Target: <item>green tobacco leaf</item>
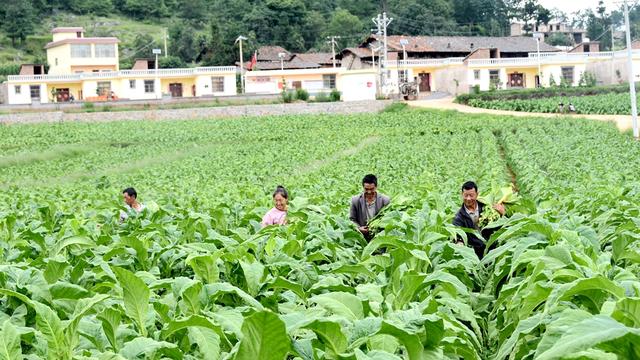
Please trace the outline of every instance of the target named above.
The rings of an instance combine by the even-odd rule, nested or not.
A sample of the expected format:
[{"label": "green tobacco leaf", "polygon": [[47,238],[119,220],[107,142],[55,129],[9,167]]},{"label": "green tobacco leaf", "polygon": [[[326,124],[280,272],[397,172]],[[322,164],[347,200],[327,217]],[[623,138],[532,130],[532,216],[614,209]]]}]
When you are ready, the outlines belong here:
[{"label": "green tobacco leaf", "polygon": [[247,286],[248,293],[253,297],[257,296],[263,284],[263,281],[265,269],[264,265],[257,261],[251,262],[240,261],[241,268],[242,268]]},{"label": "green tobacco leaf", "polygon": [[216,360],[220,359],[220,355],[221,351],[220,346],[220,338],[217,333],[209,329],[200,327],[193,327],[189,329],[189,335],[198,346],[200,353],[200,357],[204,360]]},{"label": "green tobacco leaf", "polygon": [[[630,328],[606,316],[601,315],[597,315],[580,322],[569,328],[565,334],[549,349],[539,354],[536,354],[535,360],[546,360],[559,359],[585,349],[594,348],[611,341],[623,338],[627,338],[627,344],[640,344],[640,329]],[[621,355],[625,354],[624,349],[620,349]],[[637,350],[640,345],[636,345],[636,352]],[[609,352],[613,349],[607,349]]]},{"label": "green tobacco leaf", "polygon": [[97,317],[101,322],[104,333],[112,347],[113,351],[117,352],[119,348],[117,341],[117,330],[120,324],[121,318],[121,312],[112,308],[105,308]]},{"label": "green tobacco leaf", "polygon": [[336,315],[342,316],[352,321],[360,319],[363,319],[364,315],[362,300],[358,297],[352,294],[344,292],[333,292],[314,296],[309,300],[316,303],[330,312]]},{"label": "green tobacco leaf", "polygon": [[37,302],[33,302],[33,306],[36,312],[36,324],[38,329],[46,339],[49,346],[49,357],[57,359],[70,359],[70,356],[63,329],[62,323],[59,318],[53,310],[44,304]]},{"label": "green tobacco leaf", "polygon": [[237,295],[249,305],[252,306],[261,311],[265,309],[262,304],[261,304],[248,294],[242,290],[228,283],[217,283],[205,285],[204,289],[206,294],[210,297],[214,297],[221,293],[233,293]]},{"label": "green tobacco leaf", "polygon": [[66,248],[70,246],[76,246],[82,248],[88,248],[95,247],[94,241],[84,236],[73,236],[58,241],[53,248],[51,252],[51,256],[54,257],[62,252]]},{"label": "green tobacco leaf", "polygon": [[111,268],[114,272],[123,291],[123,301],[126,315],[133,320],[141,335],[146,336],[147,333],[145,325],[150,297],[150,290],[144,282],[134,274],[128,270],[116,267]]},{"label": "green tobacco leaf", "polygon": [[15,327],[10,321],[11,320],[6,320],[2,326],[2,330],[0,334],[0,360],[11,360],[22,359],[22,351],[20,343],[21,343],[20,335]]},{"label": "green tobacco leaf", "polygon": [[221,338],[226,340],[226,337],[221,327],[215,324],[210,320],[202,316],[198,315],[192,315],[190,317],[178,320],[171,321],[162,331],[161,335],[163,339],[167,339],[169,336],[177,331],[188,328],[192,328],[195,327],[208,329],[213,331]]},{"label": "green tobacco leaf", "polygon": [[612,318],[624,324],[629,327],[640,328],[640,298],[626,298],[621,300],[616,304],[611,316]]},{"label": "green tobacco leaf", "polygon": [[[173,359],[182,359],[182,354],[175,344],[162,341],[158,341],[144,337],[138,337],[126,343],[119,354],[128,359],[136,359],[143,355],[147,358],[152,358],[152,356],[152,355],[160,353]],[[162,358],[157,355],[154,358]]]},{"label": "green tobacco leaf", "polygon": [[407,352],[409,360],[421,360],[423,356],[423,347],[421,343],[420,339],[418,335],[412,334],[396,326],[386,322],[382,322],[381,328],[378,332],[378,334],[384,334],[394,336],[405,348]]},{"label": "green tobacco leaf", "polygon": [[288,280],[282,277],[278,277],[273,281],[269,284],[269,288],[280,288],[290,290],[300,298],[301,300],[306,301],[307,295],[302,286],[294,282]]},{"label": "green tobacco leaf", "polygon": [[325,344],[325,349],[335,356],[337,356],[342,353],[347,349],[348,341],[339,324],[335,322],[323,320],[317,320],[303,327],[313,331],[321,342]]},{"label": "green tobacco leaf", "polygon": [[245,318],[242,327],[243,336],[240,342],[239,350],[234,358],[236,360],[253,360],[257,359],[266,360],[282,360],[286,357],[291,348],[291,341],[286,331],[284,322],[275,314],[268,311],[259,311]]},{"label": "green tobacco leaf", "polygon": [[185,261],[193,270],[196,275],[206,284],[211,284],[217,282],[219,279],[219,271],[218,267],[216,263],[218,257],[214,255],[202,255],[194,256],[190,255]]}]

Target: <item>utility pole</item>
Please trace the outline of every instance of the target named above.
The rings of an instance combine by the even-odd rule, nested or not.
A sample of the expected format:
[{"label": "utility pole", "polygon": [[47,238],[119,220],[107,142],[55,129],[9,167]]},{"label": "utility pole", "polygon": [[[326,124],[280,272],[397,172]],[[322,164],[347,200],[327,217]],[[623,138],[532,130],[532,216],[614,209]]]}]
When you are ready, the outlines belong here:
[{"label": "utility pole", "polygon": [[[379,34],[382,31],[383,39],[383,59],[381,59],[383,71],[386,72],[388,56],[387,30],[388,26],[393,20],[393,18],[388,18],[386,12],[381,13],[383,14],[378,14],[378,16],[372,20],[378,27]],[[388,74],[384,74],[382,77],[384,86],[386,83],[386,79]]]},{"label": "utility pole", "polygon": [[631,103],[632,117],[633,135],[636,140],[639,140],[640,135],[638,130],[637,107],[637,102],[635,84],[635,80],[632,57],[632,53],[630,31],[629,12],[627,2],[626,0],[624,2],[624,13],[626,29],[627,60],[628,72],[628,78],[630,90]]},{"label": "utility pole", "polygon": [[247,39],[247,38],[241,35],[235,40],[234,44],[238,43],[239,41],[239,50],[240,64],[241,70],[240,68],[241,78],[241,90],[244,95],[245,91],[244,71],[243,54],[243,49],[242,42]]},{"label": "utility pole", "polygon": [[168,56],[167,45],[167,37],[168,39],[167,29],[165,28],[163,29],[164,37],[163,35],[164,41],[164,56],[166,57]]},{"label": "utility pole", "polygon": [[611,67],[611,75],[610,73],[611,79],[611,84],[614,84],[615,80],[615,75],[614,77],[615,71],[615,48],[614,31],[613,24],[610,25],[611,37]]},{"label": "utility pole", "polygon": [[336,68],[336,60],[335,56],[336,56],[335,50],[335,46],[337,45],[336,39],[341,39],[341,37],[339,36],[327,36],[327,40],[328,39],[330,40],[327,42],[331,44],[332,52],[332,60],[333,68]]}]

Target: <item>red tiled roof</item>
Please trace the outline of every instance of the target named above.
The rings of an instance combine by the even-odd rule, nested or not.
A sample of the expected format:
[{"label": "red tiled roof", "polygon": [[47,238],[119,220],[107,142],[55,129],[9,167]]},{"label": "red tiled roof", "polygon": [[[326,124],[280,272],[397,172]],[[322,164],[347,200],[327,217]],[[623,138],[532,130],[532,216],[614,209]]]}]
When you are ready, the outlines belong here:
[{"label": "red tiled roof", "polygon": [[47,49],[58,46],[66,44],[116,44],[120,41],[116,38],[101,37],[99,38],[75,38],[65,39],[53,42],[46,44],[44,48]]},{"label": "red tiled roof", "polygon": [[[408,42],[405,46],[407,52],[471,52],[478,48],[496,48],[503,52],[537,52],[537,47],[536,40],[531,37],[497,37],[475,36],[409,36],[393,35],[387,37],[388,49],[391,51],[402,51],[402,44],[399,42],[404,39]],[[540,46],[540,52],[556,52],[560,50],[541,41]],[[376,35],[370,35],[361,46],[362,47],[369,43],[383,40]]]}]

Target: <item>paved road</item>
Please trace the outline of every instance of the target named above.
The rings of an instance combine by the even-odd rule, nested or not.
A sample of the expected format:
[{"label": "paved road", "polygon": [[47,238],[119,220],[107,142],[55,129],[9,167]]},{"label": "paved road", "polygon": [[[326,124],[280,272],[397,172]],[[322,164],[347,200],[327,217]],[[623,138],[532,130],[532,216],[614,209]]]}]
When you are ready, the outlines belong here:
[{"label": "paved road", "polygon": [[621,131],[632,129],[632,120],[631,116],[621,115],[584,115],[580,114],[570,115],[564,115],[548,113],[535,113],[511,111],[477,108],[465,105],[459,104],[453,102],[454,98],[450,96],[440,98],[428,99],[406,102],[411,106],[425,108],[445,110],[456,110],[463,113],[480,114],[488,114],[512,116],[527,117],[533,117],[556,118],[560,119],[581,118],[591,119],[601,121],[607,121],[614,122]]}]

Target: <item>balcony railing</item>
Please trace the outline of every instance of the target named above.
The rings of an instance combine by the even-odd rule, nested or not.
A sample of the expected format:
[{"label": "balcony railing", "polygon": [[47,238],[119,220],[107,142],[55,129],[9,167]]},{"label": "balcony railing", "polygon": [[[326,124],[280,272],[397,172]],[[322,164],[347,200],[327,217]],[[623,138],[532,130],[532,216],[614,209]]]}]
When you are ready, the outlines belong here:
[{"label": "balcony railing", "polygon": [[51,75],[14,75],[8,76],[8,81],[76,81],[94,79],[105,79],[123,77],[144,77],[167,76],[187,76],[202,75],[224,73],[236,73],[236,66],[222,66],[220,67],[208,67],[186,68],[150,70],[128,70],[84,73]]},{"label": "balcony railing", "polygon": [[386,62],[387,66],[415,67],[416,66],[444,66],[448,65],[453,64],[459,65],[463,63],[464,58],[460,57],[453,57],[455,58],[432,59],[420,59],[398,60],[389,60]]}]

